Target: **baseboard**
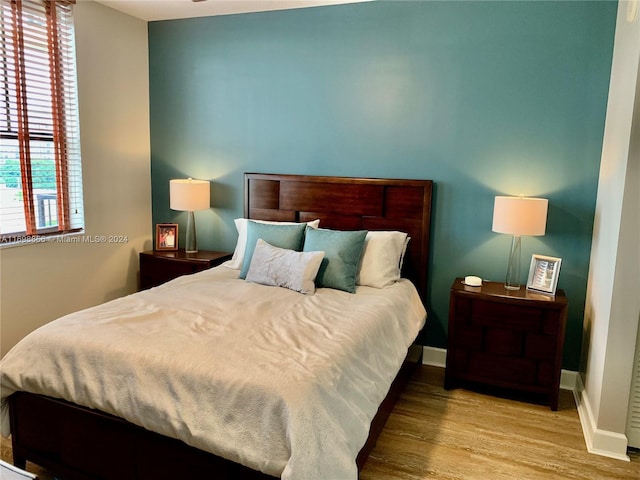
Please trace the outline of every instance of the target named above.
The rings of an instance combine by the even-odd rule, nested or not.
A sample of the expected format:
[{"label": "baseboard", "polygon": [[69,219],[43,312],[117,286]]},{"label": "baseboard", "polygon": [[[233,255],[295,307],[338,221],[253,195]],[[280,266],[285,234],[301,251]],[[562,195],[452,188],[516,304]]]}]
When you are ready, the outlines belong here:
[{"label": "baseboard", "polygon": [[579,377],[578,372],[574,371],[566,370],[561,370],[560,387],[562,389],[571,391],[575,394],[577,383]]},{"label": "baseboard", "polygon": [[626,435],[603,430],[597,428],[588,396],[581,381],[579,374],[576,379],[576,387],[574,390],[574,395],[580,420],[588,452],[607,457],[625,461],[631,461],[627,454],[628,440]]},{"label": "baseboard", "polygon": [[422,363],[425,365],[435,366],[438,367],[445,368],[446,364],[446,355],[447,351],[444,349],[434,347],[424,346],[423,349],[423,359]]}]

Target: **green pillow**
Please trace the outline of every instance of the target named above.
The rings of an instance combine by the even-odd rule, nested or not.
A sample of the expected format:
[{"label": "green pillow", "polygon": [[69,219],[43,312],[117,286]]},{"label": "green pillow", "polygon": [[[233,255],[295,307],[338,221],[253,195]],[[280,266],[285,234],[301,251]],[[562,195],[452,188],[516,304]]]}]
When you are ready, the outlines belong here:
[{"label": "green pillow", "polygon": [[367,232],[366,230],[356,231],[340,231],[336,230],[307,228],[305,236],[303,251],[325,251],[325,256],[316,277],[316,286],[338,289],[351,293],[355,293],[356,278]]},{"label": "green pillow", "polygon": [[240,278],[245,279],[249,268],[257,240],[260,238],[271,245],[276,247],[298,251],[302,248],[305,232],[306,224],[282,225],[268,224],[249,221],[247,225],[247,239],[245,253],[240,274]]}]

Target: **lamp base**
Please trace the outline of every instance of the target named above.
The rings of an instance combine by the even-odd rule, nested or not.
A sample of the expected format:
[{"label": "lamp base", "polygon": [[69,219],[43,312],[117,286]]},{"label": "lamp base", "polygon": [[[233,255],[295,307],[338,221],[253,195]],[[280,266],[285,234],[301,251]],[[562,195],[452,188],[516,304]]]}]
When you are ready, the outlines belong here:
[{"label": "lamp base", "polygon": [[198,253],[196,235],[194,212],[189,210],[188,215],[186,234],[185,253]]},{"label": "lamp base", "polygon": [[520,273],[521,245],[521,237],[515,234],[512,238],[511,249],[509,254],[508,265],[505,281],[505,289],[510,290],[520,290],[520,285],[519,281]]}]

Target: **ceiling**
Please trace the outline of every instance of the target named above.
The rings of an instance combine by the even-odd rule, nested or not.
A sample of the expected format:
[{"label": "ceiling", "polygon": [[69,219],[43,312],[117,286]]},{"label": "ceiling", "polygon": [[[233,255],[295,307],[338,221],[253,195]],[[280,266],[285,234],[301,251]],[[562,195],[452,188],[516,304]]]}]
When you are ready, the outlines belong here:
[{"label": "ceiling", "polygon": [[198,1],[188,0],[94,0],[100,3],[138,18],[148,21],[162,20],[241,13],[298,8],[361,2],[371,0],[202,0]]}]

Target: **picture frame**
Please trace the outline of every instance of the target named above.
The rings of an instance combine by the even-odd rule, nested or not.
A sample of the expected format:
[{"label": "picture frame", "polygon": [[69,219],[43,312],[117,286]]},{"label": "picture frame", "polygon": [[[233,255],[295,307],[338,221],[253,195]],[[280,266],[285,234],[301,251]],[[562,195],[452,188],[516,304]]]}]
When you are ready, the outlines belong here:
[{"label": "picture frame", "polygon": [[178,250],[178,224],[172,223],[159,223],[161,224],[156,224],[155,249],[159,251],[174,251]]},{"label": "picture frame", "polygon": [[533,253],[531,261],[527,285],[526,289],[551,295],[555,295],[562,259],[560,258],[541,255]]}]

